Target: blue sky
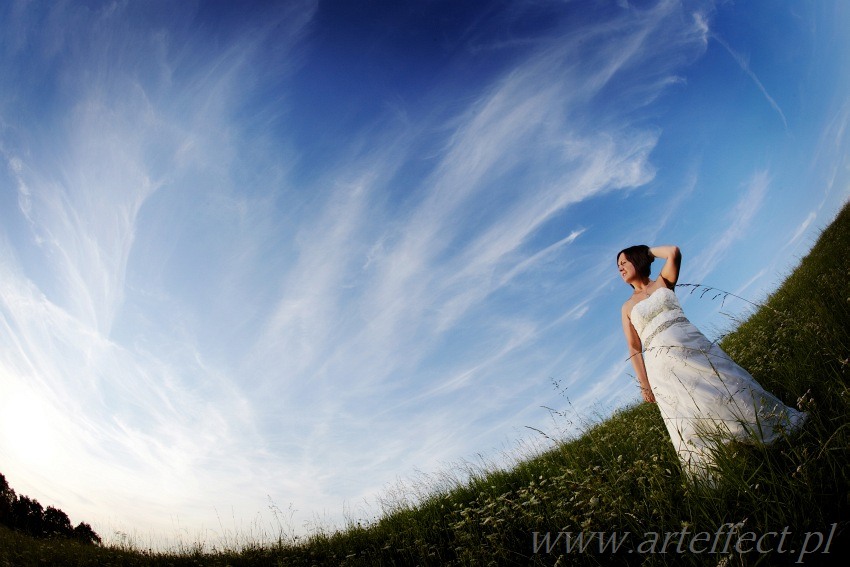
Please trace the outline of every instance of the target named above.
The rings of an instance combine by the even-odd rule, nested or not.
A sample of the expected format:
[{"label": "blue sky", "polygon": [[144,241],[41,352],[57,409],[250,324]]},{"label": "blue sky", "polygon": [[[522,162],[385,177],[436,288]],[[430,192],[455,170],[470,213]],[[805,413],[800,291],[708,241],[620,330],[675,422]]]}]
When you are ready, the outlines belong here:
[{"label": "blue sky", "polygon": [[[546,444],[532,427],[556,436],[638,399],[620,326],[619,307],[629,294],[615,268],[616,251],[635,243],[678,244],[685,258],[680,282],[711,285],[759,301],[777,287],[850,195],[850,30],[850,8],[843,2],[455,2],[5,2],[0,11],[0,469],[15,489],[90,523],[109,540],[119,530],[153,545],[259,536],[276,527],[275,505],[298,533],[375,515],[379,499],[413,497],[481,462],[500,467]],[[684,295],[685,310],[714,338],[748,310],[746,303]],[[546,407],[566,410],[574,419],[553,419]]]}]

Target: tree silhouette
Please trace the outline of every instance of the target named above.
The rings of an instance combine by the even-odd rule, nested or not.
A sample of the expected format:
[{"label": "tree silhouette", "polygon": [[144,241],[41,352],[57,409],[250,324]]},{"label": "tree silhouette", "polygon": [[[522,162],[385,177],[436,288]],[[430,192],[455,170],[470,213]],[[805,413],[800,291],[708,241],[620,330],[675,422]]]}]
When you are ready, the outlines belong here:
[{"label": "tree silhouette", "polygon": [[93,530],[89,524],[82,522],[73,531],[73,537],[82,542],[88,544],[101,544],[101,537]]},{"label": "tree silhouette", "polygon": [[5,478],[5,476],[0,473],[0,524],[10,526],[12,522],[12,506],[17,498],[15,491],[9,486]]},{"label": "tree silhouette", "polygon": [[48,537],[72,537],[74,534],[74,530],[69,518],[65,512],[56,508],[48,506],[44,512],[44,535]]},{"label": "tree silhouette", "polygon": [[74,528],[66,512],[49,505],[45,510],[38,501],[22,495],[17,495],[9,485],[4,475],[0,472],[0,524],[35,537],[49,538],[54,537],[72,538],[87,544],[101,544],[101,539],[89,524],[82,522]]},{"label": "tree silhouette", "polygon": [[19,495],[17,500],[13,503],[12,508],[13,527],[24,532],[38,537],[43,535],[44,519],[44,510],[40,503],[36,500],[28,497]]}]

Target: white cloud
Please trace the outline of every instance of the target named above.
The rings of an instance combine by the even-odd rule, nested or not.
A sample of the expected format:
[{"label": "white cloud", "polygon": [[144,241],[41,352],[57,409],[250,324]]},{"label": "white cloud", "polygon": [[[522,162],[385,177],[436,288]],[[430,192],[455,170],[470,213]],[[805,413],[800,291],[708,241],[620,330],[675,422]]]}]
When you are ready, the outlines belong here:
[{"label": "white cloud", "polygon": [[718,41],[727,51],[733,58],[739,66],[750,78],[753,81],[767,101],[780,117],[786,130],[788,129],[788,124],[784,113],[778,104],[768,92],[758,77],[751,69],[748,60],[742,55],[737,52],[721,37],[717,33],[712,33],[711,37]]},{"label": "white cloud", "polygon": [[744,189],[744,194],[731,210],[726,218],[727,228],[722,232],[718,233],[711,244],[692,261],[691,279],[696,283],[704,282],[707,275],[711,273],[734,242],[744,236],[752,221],[762,206],[770,184],[770,177],[767,171],[758,171],[751,176]]},{"label": "white cloud", "polygon": [[816,217],[816,212],[812,211],[807,216],[786,244],[786,247],[791,245],[797,241],[805,232],[808,227],[809,227]]}]

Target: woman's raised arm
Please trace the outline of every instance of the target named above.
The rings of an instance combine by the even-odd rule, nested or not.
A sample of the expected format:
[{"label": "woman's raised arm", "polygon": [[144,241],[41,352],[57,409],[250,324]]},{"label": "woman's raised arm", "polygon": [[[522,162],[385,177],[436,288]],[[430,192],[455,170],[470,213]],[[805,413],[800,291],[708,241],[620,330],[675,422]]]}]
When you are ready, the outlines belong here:
[{"label": "woman's raised arm", "polygon": [[661,270],[660,275],[664,280],[667,286],[672,289],[675,286],[678,279],[681,263],[681,254],[680,249],[676,246],[656,246],[650,248],[649,252],[654,258],[664,259],[665,263]]}]

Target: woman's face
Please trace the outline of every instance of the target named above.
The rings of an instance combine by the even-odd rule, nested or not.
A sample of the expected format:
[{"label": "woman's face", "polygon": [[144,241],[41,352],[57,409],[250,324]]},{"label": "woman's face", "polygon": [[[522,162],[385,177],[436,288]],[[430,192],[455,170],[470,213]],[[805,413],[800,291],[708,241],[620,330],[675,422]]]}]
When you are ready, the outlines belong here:
[{"label": "woman's face", "polygon": [[636,272],[634,265],[626,258],[625,254],[621,253],[618,258],[617,265],[618,265],[618,269],[624,281],[628,283],[635,276]]}]

